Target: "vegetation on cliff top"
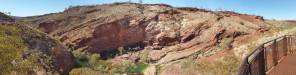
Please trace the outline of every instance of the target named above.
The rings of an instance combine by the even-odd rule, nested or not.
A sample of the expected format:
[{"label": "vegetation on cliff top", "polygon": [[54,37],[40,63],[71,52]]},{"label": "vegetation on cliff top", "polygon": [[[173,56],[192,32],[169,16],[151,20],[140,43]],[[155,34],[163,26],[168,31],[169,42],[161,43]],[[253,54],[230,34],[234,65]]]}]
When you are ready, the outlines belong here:
[{"label": "vegetation on cliff top", "polygon": [[[0,66],[0,74],[6,75],[15,74],[23,74],[27,75],[34,74],[37,72],[42,72],[46,69],[43,67],[45,63],[48,67],[52,67],[48,64],[52,64],[51,63],[50,57],[41,53],[40,50],[29,50],[29,46],[28,45],[23,38],[24,38],[22,34],[23,32],[27,32],[20,29],[23,27],[19,27],[18,24],[1,24],[0,27]],[[57,74],[57,72],[55,71],[53,71],[49,74]],[[39,59],[42,58],[44,59]]]}]

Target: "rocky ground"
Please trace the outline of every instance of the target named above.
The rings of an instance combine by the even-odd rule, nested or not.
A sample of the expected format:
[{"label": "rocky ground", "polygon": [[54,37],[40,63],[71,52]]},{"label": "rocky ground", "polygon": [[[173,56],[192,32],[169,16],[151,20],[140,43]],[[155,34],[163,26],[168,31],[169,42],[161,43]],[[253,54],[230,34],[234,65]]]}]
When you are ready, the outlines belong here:
[{"label": "rocky ground", "polygon": [[74,67],[74,62],[72,54],[68,51],[66,47],[57,42],[56,40],[52,39],[45,34],[44,33],[40,33],[37,31],[26,26],[23,26],[26,24],[18,23],[0,23],[0,56],[1,63],[0,61],[1,68],[0,73],[2,75],[31,75],[35,74],[42,75],[63,74],[68,74],[70,70]]},{"label": "rocky ground", "polygon": [[[92,54],[99,54],[102,61],[111,62],[111,64],[119,64],[125,61],[130,61],[133,63],[144,63],[149,65],[139,74],[152,75],[194,75],[198,74],[205,75],[231,75],[236,74],[240,64],[241,59],[251,51],[256,45],[268,40],[279,35],[284,35],[295,31],[296,23],[291,21],[277,21],[267,20],[260,16],[236,13],[231,11],[212,11],[203,9],[184,7],[174,7],[163,4],[145,4],[123,3],[110,4],[72,7],[62,12],[23,18],[17,21],[30,23],[29,27],[39,29],[35,31],[45,32],[49,37],[55,39],[61,43],[71,51],[86,52]],[[95,68],[88,69],[84,67],[76,68],[72,74],[82,73],[79,71],[87,70],[96,73]],[[64,59],[57,62],[65,64],[71,63],[69,57],[59,56],[58,54],[57,58]],[[135,74],[133,73],[125,73],[118,72],[115,74]],[[72,66],[60,65],[63,67],[72,68]],[[110,74],[111,71],[106,72],[101,74]],[[63,53],[65,52],[57,52],[53,51],[53,53]],[[62,50],[55,50],[58,51],[64,51]],[[109,68],[106,70],[112,70]]]}]

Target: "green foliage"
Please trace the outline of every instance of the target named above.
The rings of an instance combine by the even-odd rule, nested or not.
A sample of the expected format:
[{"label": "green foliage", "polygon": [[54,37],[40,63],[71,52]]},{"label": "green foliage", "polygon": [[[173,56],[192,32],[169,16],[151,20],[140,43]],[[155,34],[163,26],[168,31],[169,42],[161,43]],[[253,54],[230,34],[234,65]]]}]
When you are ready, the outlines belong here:
[{"label": "green foliage", "polygon": [[[22,29],[15,24],[3,24],[5,25],[0,25],[0,68],[0,75],[2,74],[4,75],[11,74],[15,74],[20,75],[18,74],[26,75],[30,75],[34,73],[35,73],[36,70],[42,70],[44,71],[43,65],[39,63],[41,62],[48,65],[50,69],[51,60],[47,60],[52,58],[42,54],[40,51],[36,50],[31,50],[29,51],[24,39],[21,33],[24,32]],[[28,54],[24,54],[24,52],[28,52]],[[44,58],[42,59],[39,58]]]},{"label": "green foliage", "polygon": [[144,70],[148,67],[148,65],[143,63],[135,63],[128,61],[126,61],[118,65],[110,71],[112,72],[110,73],[116,73],[123,74],[127,73],[128,74],[142,74]]},{"label": "green foliage", "polygon": [[87,75],[93,75],[97,73],[102,74],[126,74],[124,73],[131,74],[141,74],[148,66],[147,64],[141,63],[135,63],[128,61],[123,62],[119,64],[113,64],[104,60],[100,59],[100,55],[95,53],[93,54],[85,52],[81,52],[81,51],[76,50],[72,52],[75,58],[78,65],[77,68],[73,69],[70,73],[70,75],[82,75],[80,74]]},{"label": "green foliage", "polygon": [[[111,63],[104,60],[102,60],[100,59],[100,55],[95,53],[91,54],[92,53],[82,52],[78,50],[75,50],[72,52],[75,58],[77,65],[78,66],[76,66],[78,70],[73,70],[70,72],[74,71],[74,73],[76,73],[75,71],[79,71],[79,68],[89,68],[94,71],[96,72],[107,73],[108,73],[111,68],[113,67]],[[84,70],[86,69],[81,69]]]},{"label": "green foliage", "polygon": [[96,71],[90,68],[86,67],[82,68],[76,68],[72,70],[69,74],[70,75],[109,75],[104,73],[103,73],[99,71]]},{"label": "green foliage", "polygon": [[1,73],[8,72],[14,68],[12,63],[11,65],[11,63],[13,60],[17,60],[16,59],[21,57],[21,54],[26,47],[23,40],[22,39],[22,38],[19,33],[20,32],[19,29],[11,25],[0,25],[0,61],[1,61],[0,63],[1,67],[0,65],[1,70],[0,71]]},{"label": "green foliage", "polygon": [[89,65],[87,55],[85,52],[82,52],[78,50],[74,50],[73,52],[72,50],[72,53],[75,58],[76,64],[77,64],[76,67],[89,67]]},{"label": "green foliage", "polygon": [[98,54],[91,54],[89,58],[89,63],[92,64],[96,64],[96,62],[100,61],[100,55]]},{"label": "green foliage", "polygon": [[8,12],[8,15],[3,13],[1,11],[0,13],[0,21],[14,21],[14,19],[12,17],[8,16],[9,14]]},{"label": "green foliage", "polygon": [[[51,65],[53,62],[53,60],[51,60],[51,57],[46,55],[42,53],[38,50],[31,50],[30,55],[28,55],[26,59],[21,59],[19,60],[20,62],[14,66],[19,68],[14,70],[15,71],[16,71],[20,74],[25,73],[38,71],[47,72],[47,74],[57,74],[59,73],[55,70],[53,70],[51,69],[55,66]],[[46,68],[43,67],[46,66]],[[31,73],[27,74],[30,75],[30,74]]]},{"label": "green foliage", "polygon": [[149,51],[145,49],[144,51],[143,49],[143,52],[139,54],[140,58],[140,62],[146,63],[150,62],[149,53]]},{"label": "green foliage", "polygon": [[135,73],[143,73],[144,71],[149,65],[144,63],[136,63],[134,70]]}]

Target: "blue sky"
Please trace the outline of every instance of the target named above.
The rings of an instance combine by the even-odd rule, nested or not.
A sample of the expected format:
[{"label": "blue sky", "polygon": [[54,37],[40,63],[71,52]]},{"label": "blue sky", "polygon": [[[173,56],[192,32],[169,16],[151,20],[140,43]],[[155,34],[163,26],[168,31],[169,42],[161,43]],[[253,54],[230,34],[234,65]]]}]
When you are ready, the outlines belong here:
[{"label": "blue sky", "polygon": [[[228,10],[233,10],[237,12],[264,16],[264,17],[268,19],[289,20],[296,20],[296,0],[143,0],[144,3],[163,3],[178,7],[194,7],[205,8],[213,10],[221,9]],[[0,0],[0,11],[5,12],[11,12],[11,15],[16,16],[27,16],[40,15],[49,13],[60,12],[71,5],[84,5],[97,4],[108,3],[126,1],[130,1],[128,0]],[[138,1],[136,0],[131,0],[134,1]]]}]

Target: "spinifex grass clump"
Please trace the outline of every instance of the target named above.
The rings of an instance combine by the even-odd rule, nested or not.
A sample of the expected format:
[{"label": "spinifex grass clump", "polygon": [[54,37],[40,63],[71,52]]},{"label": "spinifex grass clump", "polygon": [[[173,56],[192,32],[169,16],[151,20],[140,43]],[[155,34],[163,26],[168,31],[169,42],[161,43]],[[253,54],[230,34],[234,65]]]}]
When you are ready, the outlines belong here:
[{"label": "spinifex grass clump", "polygon": [[[0,75],[8,75],[15,74],[20,75],[18,74],[24,75],[28,75],[35,74],[36,71],[45,71],[45,69],[41,63],[46,64],[47,67],[48,65],[48,69],[52,67],[50,64],[52,63],[51,57],[48,56],[40,52],[40,50],[31,49],[30,50],[28,45],[24,39],[24,35],[22,33],[28,32],[30,30],[26,30],[22,29],[24,27],[22,27],[16,23],[13,23],[9,24],[1,24],[0,27],[0,69]],[[55,73],[53,72],[49,73],[51,74]]]}]

